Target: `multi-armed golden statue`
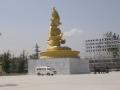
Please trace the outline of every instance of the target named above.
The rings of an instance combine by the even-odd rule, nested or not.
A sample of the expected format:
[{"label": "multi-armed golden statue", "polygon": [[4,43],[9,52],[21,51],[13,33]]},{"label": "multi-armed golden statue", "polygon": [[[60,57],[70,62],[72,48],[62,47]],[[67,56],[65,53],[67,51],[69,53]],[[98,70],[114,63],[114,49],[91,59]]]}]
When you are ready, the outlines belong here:
[{"label": "multi-armed golden statue", "polygon": [[72,51],[71,48],[67,47],[62,47],[61,44],[65,44],[65,40],[63,38],[63,33],[61,33],[61,31],[59,27],[60,23],[61,24],[59,15],[56,9],[54,7],[52,13],[50,28],[49,29],[48,47],[47,51],[43,52],[40,53],[40,58],[45,58],[43,59],[52,58],[70,58],[68,57],[78,58],[79,56],[79,52],[77,51]]},{"label": "multi-armed golden statue", "polygon": [[53,49],[51,50],[55,49],[53,50],[58,49],[60,49],[61,44],[64,44],[65,42],[66,41],[62,39],[63,35],[63,32],[62,34],[60,29],[59,28],[60,23],[61,25],[60,20],[60,18],[58,14],[58,13],[55,8],[53,8],[51,20],[51,23],[49,33],[48,46],[49,51],[50,50]]}]

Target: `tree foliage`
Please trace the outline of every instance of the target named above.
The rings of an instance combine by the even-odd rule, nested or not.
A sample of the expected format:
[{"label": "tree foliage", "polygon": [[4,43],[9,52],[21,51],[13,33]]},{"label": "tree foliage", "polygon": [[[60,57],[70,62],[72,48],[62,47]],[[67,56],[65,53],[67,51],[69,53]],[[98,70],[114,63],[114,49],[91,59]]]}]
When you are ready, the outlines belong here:
[{"label": "tree foliage", "polygon": [[2,54],[0,54],[0,61],[2,64],[3,71],[7,73],[24,73],[28,71],[26,71],[27,69],[27,56],[25,55],[25,51],[23,51],[23,52],[20,56],[16,57],[13,56],[13,58],[10,52],[7,52],[6,54],[6,52]]},{"label": "tree foliage", "polygon": [[7,53],[1,54],[0,56],[0,60],[2,63],[2,67],[4,72],[5,71],[7,73],[9,73],[10,63],[11,54],[8,52]]}]

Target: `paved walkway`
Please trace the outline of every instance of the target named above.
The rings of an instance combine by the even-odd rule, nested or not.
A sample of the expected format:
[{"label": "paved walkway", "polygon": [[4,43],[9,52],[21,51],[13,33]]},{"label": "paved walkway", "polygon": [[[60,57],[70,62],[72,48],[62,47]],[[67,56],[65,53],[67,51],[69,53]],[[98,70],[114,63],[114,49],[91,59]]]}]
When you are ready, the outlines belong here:
[{"label": "paved walkway", "polygon": [[49,76],[43,76],[31,75],[15,76],[0,76],[0,90],[120,90],[120,72],[115,72],[117,73],[101,74],[89,74],[73,75],[65,75]]}]

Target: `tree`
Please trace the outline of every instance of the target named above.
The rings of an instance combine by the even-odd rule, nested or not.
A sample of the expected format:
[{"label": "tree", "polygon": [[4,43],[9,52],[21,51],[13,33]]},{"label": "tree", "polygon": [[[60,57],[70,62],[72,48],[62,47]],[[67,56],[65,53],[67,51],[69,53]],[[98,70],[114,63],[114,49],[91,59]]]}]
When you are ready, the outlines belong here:
[{"label": "tree", "polygon": [[27,67],[25,67],[27,64],[27,56],[25,54],[25,50],[23,50],[23,52],[18,59],[18,73],[24,73],[25,72],[25,68]]},{"label": "tree", "polygon": [[9,52],[8,50],[8,52],[3,54],[2,56],[1,54],[2,63],[3,71],[6,71],[4,72],[9,73],[10,64],[10,60],[11,54]]},{"label": "tree", "polygon": [[29,56],[30,59],[39,59],[39,54],[40,52],[38,44],[36,42],[35,49],[35,53]]},{"label": "tree", "polygon": [[23,73],[24,71],[25,64],[25,60],[21,60],[21,59],[17,62],[19,63],[18,66],[18,73]]},{"label": "tree", "polygon": [[35,54],[36,52],[35,57],[37,60],[39,58],[39,54],[40,50],[39,52],[39,47],[37,43],[36,42],[35,50]]}]

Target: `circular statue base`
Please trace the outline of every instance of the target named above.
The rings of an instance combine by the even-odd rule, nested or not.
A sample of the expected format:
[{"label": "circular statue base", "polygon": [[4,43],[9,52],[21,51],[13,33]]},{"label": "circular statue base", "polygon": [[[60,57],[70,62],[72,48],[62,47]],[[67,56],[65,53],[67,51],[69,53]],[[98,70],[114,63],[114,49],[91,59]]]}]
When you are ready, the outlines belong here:
[{"label": "circular statue base", "polygon": [[79,51],[65,50],[56,50],[52,51],[48,51],[42,52],[40,53],[40,57],[41,59],[54,58],[79,58],[79,54],[80,52]]}]

